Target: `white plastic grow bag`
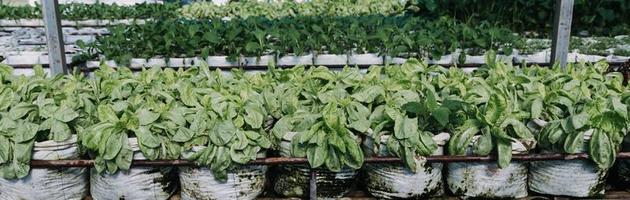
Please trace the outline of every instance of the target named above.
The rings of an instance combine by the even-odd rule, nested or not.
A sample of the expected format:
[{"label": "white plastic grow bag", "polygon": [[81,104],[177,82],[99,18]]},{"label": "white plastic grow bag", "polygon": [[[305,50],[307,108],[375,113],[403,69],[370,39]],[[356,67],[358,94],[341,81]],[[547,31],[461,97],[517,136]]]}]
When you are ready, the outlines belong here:
[{"label": "white plastic grow bag", "polygon": [[163,58],[149,58],[147,62],[147,67],[162,67],[167,66],[166,60]]},{"label": "white plastic grow bag", "polygon": [[[207,168],[187,167],[180,168],[181,196],[181,200],[214,199],[227,199],[252,200],[262,193],[265,185],[268,166],[262,165],[246,165],[242,166],[234,167],[227,172],[227,180],[224,182],[217,180],[211,170]],[[265,157],[265,153],[258,153],[259,158]],[[199,150],[199,147],[193,147],[192,153]]]},{"label": "white plastic grow bag", "polygon": [[227,56],[208,56],[206,60],[209,66],[212,67],[228,67],[237,66],[240,64],[236,61],[229,61]]},{"label": "white plastic grow bag", "polygon": [[313,55],[311,54],[307,54],[309,55],[295,56],[289,55],[280,57],[279,56],[277,65],[281,66],[285,66],[304,65],[313,65]]},{"label": "white plastic grow bag", "polygon": [[130,61],[130,67],[133,68],[141,68],[147,65],[147,59],[137,58],[132,58]]},{"label": "white plastic grow bag", "polygon": [[[519,162],[512,162],[506,167],[501,170],[496,162],[456,162],[447,164],[448,169],[447,184],[451,192],[458,196],[484,198],[522,198],[528,196],[527,185],[527,167],[525,163]],[[512,154],[518,154],[525,153],[528,151],[522,143],[513,141],[512,144]],[[475,136],[472,143],[467,150],[466,155],[472,155],[472,146],[480,136]]]},{"label": "white plastic grow bag", "polygon": [[183,58],[169,58],[167,62],[167,66],[170,67],[182,67],[186,66],[185,63],[185,59]]},{"label": "white plastic grow bag", "polygon": [[255,165],[250,166],[243,166],[233,170],[230,170],[227,175],[227,181],[223,182],[216,180],[210,169],[204,168],[195,168],[189,167],[181,168],[180,174],[181,188],[181,199],[184,200],[211,199],[229,199],[250,200],[254,199],[263,192],[264,186],[266,179],[267,166]]},{"label": "white plastic grow bag", "polygon": [[[309,193],[309,184],[311,168],[307,165],[282,165],[277,167],[277,176],[273,184],[274,191],[279,194],[288,197],[306,197]],[[343,196],[349,192],[355,184],[355,178],[357,174],[356,170],[345,169],[340,172],[333,172],[326,170],[314,169],[317,176],[317,196],[325,198],[338,198]],[[290,157],[291,143],[290,141],[296,133],[288,132],[280,143],[280,155],[283,157]]]},{"label": "white plastic grow bag", "polygon": [[372,53],[368,53],[364,54],[352,54],[348,56],[348,64],[351,65],[382,65],[384,61],[384,60],[383,56],[379,56],[378,54]]},{"label": "white plastic grow bag", "polygon": [[346,65],[348,62],[348,56],[346,55],[326,54],[317,54],[319,55],[315,55],[314,64],[315,65]]},{"label": "white plastic grow bag", "polygon": [[[552,161],[539,161],[531,162],[529,172],[530,176],[529,181],[529,186],[532,191],[543,194],[564,196],[581,197],[591,197],[604,194],[605,190],[605,182],[607,170],[599,169],[591,160],[556,160]],[[582,148],[578,149],[578,153],[586,152],[590,138],[594,130],[589,130],[584,133],[584,143]],[[541,120],[530,123],[529,127],[538,130],[547,123]]]},{"label": "white plastic grow bag", "polygon": [[241,66],[267,66],[271,63],[275,63],[275,56],[271,55],[264,55],[266,56],[254,57],[241,57],[241,62],[240,60]]},{"label": "white plastic grow bag", "polygon": [[384,64],[402,64],[406,62],[408,60],[405,58],[399,57],[385,56],[384,60]]},{"label": "white plastic grow bag", "polygon": [[[29,175],[21,179],[11,180],[0,179],[0,199],[5,200],[39,200],[43,199],[58,200],[82,200],[87,194],[88,179],[86,168],[65,168],[63,169],[31,169]],[[79,154],[76,135],[73,135],[69,140],[62,142],[47,141],[34,143],[33,159],[42,160],[59,160],[74,159],[78,158]]]},{"label": "white plastic grow bag", "polygon": [[[434,163],[417,164],[415,172],[400,164],[374,163],[366,163],[364,168],[366,179],[366,184],[368,192],[379,199],[424,198],[442,195],[444,192],[444,186],[442,180],[442,173],[443,163]],[[389,135],[383,135],[379,142],[375,153],[373,140],[369,139],[364,142],[364,151],[368,157],[377,156],[381,157],[390,156],[386,146]],[[438,149],[431,155],[443,155],[443,146],[450,137],[449,133],[441,133],[432,137],[438,145]]]},{"label": "white plastic grow bag", "polygon": [[[125,171],[119,171],[114,174],[99,174],[93,167],[91,170],[91,184],[90,189],[93,200],[129,199],[138,200],[166,200],[174,193],[177,188],[177,173],[175,169],[170,167],[165,167],[161,168],[155,167],[135,167]],[[136,138],[129,138],[129,142],[133,152],[133,160],[142,160],[146,159],[140,150]]]}]

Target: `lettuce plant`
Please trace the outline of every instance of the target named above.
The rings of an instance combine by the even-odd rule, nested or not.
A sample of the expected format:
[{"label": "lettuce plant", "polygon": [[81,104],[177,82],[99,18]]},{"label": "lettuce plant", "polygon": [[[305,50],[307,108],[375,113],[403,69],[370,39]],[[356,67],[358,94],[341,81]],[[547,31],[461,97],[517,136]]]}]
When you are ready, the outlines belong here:
[{"label": "lettuce plant", "polygon": [[13,70],[7,66],[0,66],[0,177],[8,179],[21,178],[28,175],[30,168],[30,164],[34,143],[49,140],[60,142],[67,141],[72,135],[83,131],[85,121],[79,118],[85,117],[84,108],[91,106],[89,101],[84,101],[77,93],[82,91],[81,85],[76,84],[81,81],[81,76],[64,76],[47,77],[41,67],[35,67],[33,76],[13,75]]}]

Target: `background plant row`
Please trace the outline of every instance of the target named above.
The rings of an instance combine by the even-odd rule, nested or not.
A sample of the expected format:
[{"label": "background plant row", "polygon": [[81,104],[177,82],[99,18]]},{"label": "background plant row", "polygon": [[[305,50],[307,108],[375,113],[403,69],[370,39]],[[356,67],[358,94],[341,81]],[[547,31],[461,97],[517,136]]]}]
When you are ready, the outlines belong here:
[{"label": "background plant row", "polygon": [[[102,3],[96,4],[82,4],[74,3],[72,4],[61,4],[59,8],[62,20],[79,20],[102,19],[108,19],[112,20],[117,19],[147,19],[151,18],[155,19],[162,18],[177,18],[179,14],[175,11],[181,6],[176,3],[155,4],[153,3],[147,3],[137,4],[133,6],[111,5]],[[42,19],[41,6],[14,6],[0,5],[0,19]]]},{"label": "background plant row", "polygon": [[[419,0],[399,1],[345,0],[334,3],[326,1],[315,1],[304,3],[296,3],[291,1],[268,3],[253,1],[233,2],[224,6],[217,6],[209,2],[196,3],[184,6],[180,11],[182,15],[189,18],[206,19],[225,17],[239,17],[244,18],[252,16],[275,18],[289,16],[312,15],[327,15],[336,16],[340,15],[373,14],[395,15],[406,14],[422,17],[426,19],[436,19],[443,16],[448,16],[469,24],[488,23],[507,28],[519,33],[530,32],[546,35],[551,32],[553,20],[554,7],[555,1],[541,0],[532,1],[524,0],[513,1],[491,0]],[[630,3],[622,0],[579,0],[574,2],[574,17],[572,27],[573,32],[577,34],[583,31],[602,36],[611,36],[627,34],[630,30],[628,21],[629,17]]]},{"label": "background plant row", "polygon": [[365,0],[339,0],[335,1],[319,0],[305,2],[283,1],[266,2],[254,1],[239,1],[233,2],[223,5],[218,5],[211,2],[197,2],[184,6],[178,10],[181,14],[181,16],[192,19],[213,19],[226,17],[229,18],[243,18],[254,17],[277,18],[308,16],[349,16],[372,15],[383,15],[388,16],[401,15],[405,13],[405,1],[391,0],[393,1]]},{"label": "background plant row", "polygon": [[[402,65],[372,67],[364,74],[357,68],[348,67],[336,72],[325,67],[278,69],[272,68],[264,73],[248,73],[235,69],[228,75],[220,71],[211,71],[205,66],[183,70],[153,68],[134,73],[129,69],[103,66],[90,77],[75,75],[46,77],[42,69],[38,67],[34,76],[16,76],[10,67],[0,66],[0,175],[5,178],[19,178],[28,175],[34,142],[47,140],[64,141],[76,133],[82,148],[94,160],[97,171],[111,173],[129,168],[134,154],[128,138],[137,137],[140,150],[147,159],[172,159],[185,158],[203,166],[209,166],[219,179],[224,179],[228,170],[255,159],[262,151],[274,157],[276,149],[295,157],[306,157],[313,168],[325,168],[336,172],[346,168],[358,169],[363,166],[364,154],[360,144],[363,137],[378,141],[387,136],[384,146],[391,156],[400,157],[409,168],[415,169],[420,157],[431,155],[438,147],[432,136],[442,132],[452,133],[445,151],[451,155],[466,155],[472,147],[472,155],[498,154],[500,168],[510,164],[513,145],[521,146],[526,151],[548,151],[566,153],[588,152],[591,158],[600,168],[607,169],[612,165],[629,123],[627,114],[630,95],[621,75],[616,73],[606,74],[606,63],[570,65],[567,70],[540,67],[522,68],[494,61],[494,53],[487,56],[487,65],[469,75],[458,68],[445,69],[439,66],[429,66],[413,59]],[[547,121],[541,128],[531,128],[528,123],[537,120]]]},{"label": "background plant row", "polygon": [[466,49],[468,54],[479,55],[489,49],[500,50],[506,54],[511,54],[512,48],[522,43],[521,39],[510,31],[483,23],[475,26],[471,26],[445,17],[438,20],[425,20],[415,17],[371,15],[367,16],[337,17],[325,17],[315,16],[273,19],[251,17],[246,19],[225,21],[218,19],[207,21],[194,21],[169,19],[151,22],[141,25],[127,25],[110,28],[111,34],[97,38],[96,42],[88,45],[80,44],[89,53],[97,53],[114,60],[123,61],[133,58],[149,58],[154,56],[175,57],[187,57],[215,55],[225,55],[235,60],[239,55],[252,56],[262,56],[270,53],[304,55],[312,52],[336,54],[344,54],[350,51],[357,53],[374,53],[397,56],[439,57],[459,49]]},{"label": "background plant row", "polygon": [[[114,5],[96,4],[92,5],[78,4],[62,5],[62,11],[63,19],[72,20],[101,19],[109,19],[181,17],[200,19],[261,17],[274,18],[316,15],[321,16],[351,16],[371,14],[396,15],[404,14],[417,16],[427,19],[436,19],[443,16],[448,16],[463,22],[472,24],[487,23],[502,27],[506,27],[517,33],[534,32],[547,36],[551,31],[554,5],[555,1],[541,0],[532,1],[526,0],[511,1],[493,0],[449,0],[445,1],[427,0],[392,1],[358,0],[347,0],[330,2],[323,0],[317,0],[301,3],[286,1],[269,3],[256,1],[240,1],[218,6],[209,2],[201,2],[181,7],[179,3],[155,4],[144,4],[128,7]],[[630,3],[622,0],[579,0],[575,1],[572,31],[576,34],[583,32],[599,36],[608,36],[623,35],[629,33],[629,17]],[[14,7],[0,5],[0,19],[25,19],[42,18],[39,6]]]}]

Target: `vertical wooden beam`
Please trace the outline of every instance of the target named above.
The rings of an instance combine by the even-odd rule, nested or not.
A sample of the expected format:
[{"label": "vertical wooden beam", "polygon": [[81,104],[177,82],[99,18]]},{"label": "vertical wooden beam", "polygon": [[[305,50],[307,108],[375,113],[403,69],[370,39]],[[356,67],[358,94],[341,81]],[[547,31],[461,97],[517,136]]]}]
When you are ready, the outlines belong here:
[{"label": "vertical wooden beam", "polygon": [[556,0],[555,6],[554,17],[553,31],[552,40],[551,59],[551,63],[558,63],[564,68],[567,63],[567,59],[569,51],[569,47],[571,28],[574,0]]},{"label": "vertical wooden beam", "polygon": [[310,171],[309,188],[309,199],[312,200],[317,200],[317,174],[315,169],[311,169]]},{"label": "vertical wooden beam", "polygon": [[41,0],[42,12],[44,20],[45,27],[47,39],[47,46],[48,50],[49,64],[51,71],[52,75],[62,74],[67,73],[65,52],[64,45],[63,37],[60,20],[60,14],[58,8],[59,7],[58,0]]}]

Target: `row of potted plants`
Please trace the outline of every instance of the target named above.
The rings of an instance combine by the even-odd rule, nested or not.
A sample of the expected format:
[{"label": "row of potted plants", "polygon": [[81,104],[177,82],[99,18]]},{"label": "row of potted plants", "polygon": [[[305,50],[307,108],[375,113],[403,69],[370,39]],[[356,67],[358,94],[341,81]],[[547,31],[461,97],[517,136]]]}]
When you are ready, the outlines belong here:
[{"label": "row of potted plants", "polygon": [[[431,66],[413,59],[401,65],[373,66],[366,72],[349,66],[337,72],[324,67],[277,69],[272,66],[264,73],[233,70],[228,75],[218,70],[212,71],[205,65],[184,70],[152,68],[133,73],[129,68],[112,68],[104,65],[89,78],[78,74],[47,78],[40,67],[33,76],[16,76],[8,66],[0,67],[0,144],[0,190],[18,187],[14,191],[23,191],[13,179],[37,185],[38,174],[67,178],[87,176],[87,172],[72,168],[62,172],[45,169],[30,169],[30,159],[71,159],[86,155],[95,160],[91,175],[92,197],[105,199],[142,195],[141,191],[151,191],[157,200],[167,198],[175,190],[168,176],[180,175],[183,198],[223,198],[221,191],[236,191],[229,197],[250,199],[262,193],[267,167],[243,165],[257,158],[272,156],[307,158],[309,165],[282,166],[273,183],[275,192],[287,196],[305,196],[309,169],[316,169],[319,175],[320,196],[339,197],[347,192],[360,168],[366,171],[368,192],[380,198],[399,198],[422,197],[444,194],[441,163],[426,164],[425,155],[498,155],[498,163],[447,163],[446,186],[457,196],[514,198],[526,196],[528,189],[543,194],[578,196],[593,196],[603,193],[603,179],[614,162],[628,126],[628,88],[622,85],[623,77],[616,73],[605,74],[607,67],[605,63],[569,65],[567,69],[534,67],[522,68],[494,60],[495,56],[491,51],[487,57],[487,65],[469,74],[460,69]],[[589,153],[589,161],[545,161],[529,163],[511,162],[511,154],[530,152]],[[151,168],[129,169],[133,159],[181,159],[191,160],[203,168]],[[363,164],[366,156],[392,156],[402,158],[403,164]],[[82,196],[86,190],[76,183],[76,194],[61,193],[47,185],[38,185],[45,192],[29,195],[49,195]],[[59,149],[71,151],[58,158],[39,157],[43,151],[56,153]],[[129,184],[146,189],[131,190]],[[556,185],[573,185],[560,189]],[[43,148],[43,144],[59,148]],[[27,193],[13,192],[16,196]]]},{"label": "row of potted plants", "polygon": [[234,62],[240,55],[259,57],[272,54],[300,56],[315,52],[319,54],[345,54],[349,51],[357,54],[372,53],[383,55],[413,57],[428,57],[438,58],[443,55],[454,52],[458,49],[466,49],[468,55],[480,55],[488,49],[501,50],[505,55],[510,55],[514,47],[523,40],[510,31],[486,23],[474,25],[459,22],[447,17],[436,20],[426,20],[414,17],[369,15],[344,17],[326,16],[304,16],[291,18],[273,19],[252,17],[244,19],[226,21],[219,19],[207,21],[174,19],[150,21],[142,25],[127,25],[110,28],[110,34],[97,38],[94,43],[78,46],[84,50],[83,57],[92,57],[100,55],[124,64],[128,63],[131,58],[151,58],[156,56],[173,57],[189,57],[226,56]]},{"label": "row of potted plants", "polygon": [[[98,19],[104,20],[129,19],[141,19],[164,18],[178,17],[177,9],[181,7],[179,3],[162,3],[158,4],[154,3],[144,3],[136,4],[132,6],[128,6],[112,4],[98,3],[94,4],[73,3],[69,4],[61,4],[59,7],[59,11],[62,19],[76,21]],[[39,4],[34,6],[22,6],[0,5],[0,19],[10,19],[14,20],[19,19],[42,19],[42,9]]]},{"label": "row of potted plants", "polygon": [[361,0],[355,1],[349,0],[333,1],[317,0],[304,2],[286,1],[263,2],[257,1],[244,1],[232,2],[222,5],[218,5],[212,2],[195,2],[184,6],[178,10],[182,17],[194,19],[212,19],[225,17],[230,18],[267,17],[268,18],[280,18],[302,16],[351,16],[377,14],[384,15],[399,15],[405,12],[404,6],[406,1],[393,1]]}]

